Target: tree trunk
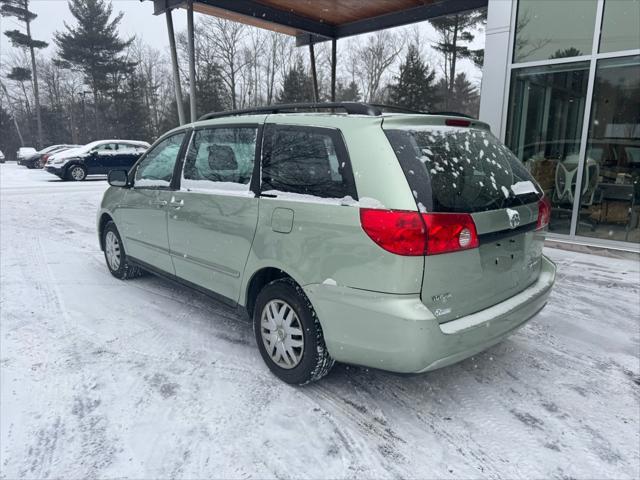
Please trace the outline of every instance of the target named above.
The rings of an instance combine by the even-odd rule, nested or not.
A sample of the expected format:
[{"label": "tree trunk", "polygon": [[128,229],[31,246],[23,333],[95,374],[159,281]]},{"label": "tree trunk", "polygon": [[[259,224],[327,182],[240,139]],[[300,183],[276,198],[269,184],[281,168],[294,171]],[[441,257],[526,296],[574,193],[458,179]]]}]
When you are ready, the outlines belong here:
[{"label": "tree trunk", "polygon": [[449,94],[452,96],[455,79],[455,75],[457,55],[457,37],[458,33],[459,19],[458,15],[455,16],[456,20],[453,33],[452,42],[452,48],[450,69],[449,82]]},{"label": "tree trunk", "polygon": [[236,96],[236,85],[235,76],[234,65],[233,67],[234,62],[232,60],[231,64],[230,79],[231,94],[232,104],[232,110],[236,110],[237,109]]},{"label": "tree trunk", "polygon": [[[38,148],[43,148],[42,124],[41,117],[41,113],[39,97],[39,89],[36,63],[34,47],[31,44],[29,47],[32,65],[33,83],[34,96],[36,113],[37,127],[37,138]],[[27,18],[26,23],[26,30],[30,43],[32,40],[30,28],[30,22]]]}]

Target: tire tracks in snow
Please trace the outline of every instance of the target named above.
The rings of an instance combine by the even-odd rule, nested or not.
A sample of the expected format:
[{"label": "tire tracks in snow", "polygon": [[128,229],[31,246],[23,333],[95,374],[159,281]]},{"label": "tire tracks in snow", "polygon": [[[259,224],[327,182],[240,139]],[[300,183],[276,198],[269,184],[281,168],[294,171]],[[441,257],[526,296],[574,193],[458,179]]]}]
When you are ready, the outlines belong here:
[{"label": "tire tracks in snow", "polygon": [[[78,347],[79,340],[84,344],[93,342],[85,338],[80,340],[78,330],[66,307],[56,279],[44,254],[39,237],[26,237],[20,247],[25,251],[29,263],[23,263],[23,273],[27,275],[36,293],[35,303],[41,310],[40,315],[46,315],[51,322],[55,321],[66,341],[64,351],[67,361],[59,365],[59,368],[73,371],[71,376],[65,371],[60,376],[67,385],[65,390],[73,392],[73,397],[54,404],[53,410],[48,415],[52,420],[47,427],[43,427],[32,433],[33,440],[23,460],[24,472],[40,478],[57,475],[51,471],[59,448],[71,441],[79,442],[79,448],[72,451],[79,456],[72,461],[78,477],[94,477],[111,463],[115,450],[115,440],[108,438],[109,423],[106,416],[96,412],[101,403],[97,381],[91,376],[87,376],[81,352],[88,349]],[[75,419],[74,425],[65,424],[60,418]],[[70,383],[74,375],[78,377],[78,383]],[[38,266],[37,270],[28,267]],[[67,444],[63,449],[68,452]],[[63,457],[69,454],[64,452]]]}]

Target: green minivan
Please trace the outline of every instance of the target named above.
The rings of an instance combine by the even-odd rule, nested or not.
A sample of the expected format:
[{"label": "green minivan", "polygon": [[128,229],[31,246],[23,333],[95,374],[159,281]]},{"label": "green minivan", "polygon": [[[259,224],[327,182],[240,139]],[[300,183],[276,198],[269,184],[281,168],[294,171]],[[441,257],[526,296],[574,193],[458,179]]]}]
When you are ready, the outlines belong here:
[{"label": "green minivan", "polygon": [[380,107],[357,103],[276,106],[208,115],[199,121],[168,132],[155,142],[130,171],[111,171],[97,219],[99,238],[110,273],[123,280],[148,271],[169,277],[246,312],[252,320],[259,352],[272,372],[287,383],[302,384],[324,377],[335,361],[405,373],[419,373],[450,365],[498,343],[544,307],[555,279],[555,265],[541,253],[550,212],[548,200],[526,169],[481,121],[454,114],[385,113]]}]

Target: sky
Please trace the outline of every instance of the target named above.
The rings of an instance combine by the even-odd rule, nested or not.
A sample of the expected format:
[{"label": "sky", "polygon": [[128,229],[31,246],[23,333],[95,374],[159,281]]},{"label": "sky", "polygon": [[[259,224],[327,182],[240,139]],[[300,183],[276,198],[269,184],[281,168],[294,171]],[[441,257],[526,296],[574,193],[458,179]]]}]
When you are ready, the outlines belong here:
[{"label": "sky", "polygon": [[[166,21],[164,16],[153,16],[153,2],[141,2],[137,0],[112,0],[114,12],[123,11],[124,15],[120,28],[122,36],[126,38],[135,35],[141,37],[145,42],[162,49],[168,46],[168,40],[166,28]],[[74,19],[69,10],[66,0],[31,0],[31,10],[39,16],[32,24],[32,34],[35,38],[49,42],[49,49],[54,50],[53,37],[54,33],[64,29],[64,22],[73,24]],[[179,9],[173,12],[174,28],[178,31],[186,29],[186,10]],[[23,25],[15,19],[0,17],[1,31],[18,28],[22,29]],[[10,44],[5,36],[1,34],[0,47],[3,59],[7,54]]]},{"label": "sky", "polygon": [[[153,16],[153,2],[141,2],[137,0],[113,0],[114,12],[122,11],[124,16],[120,24],[120,30],[122,38],[127,38],[135,35],[141,38],[146,43],[163,50],[168,48],[168,38],[166,28],[166,20],[164,16]],[[66,0],[31,0],[31,10],[39,16],[32,24],[32,34],[34,38],[50,43],[48,49],[52,54],[55,50],[53,40],[54,32],[64,30],[64,21],[73,25],[74,19],[68,8]],[[174,29],[178,32],[186,29],[186,11],[182,9],[173,10]],[[480,72],[468,61],[461,61],[459,67],[459,71],[465,71],[474,82],[479,83],[481,78]],[[5,35],[0,35],[0,58],[3,63],[7,61],[12,49],[11,45]],[[16,19],[0,17],[0,32],[24,27]],[[421,22],[420,27],[425,41],[433,41],[437,38],[434,29],[426,22]],[[480,49],[484,44],[484,32],[479,32],[471,47]],[[436,52],[429,48],[425,51],[427,58],[432,63],[439,59]],[[338,56],[340,53],[340,40],[338,46]],[[196,20],[200,14],[196,13]]]}]

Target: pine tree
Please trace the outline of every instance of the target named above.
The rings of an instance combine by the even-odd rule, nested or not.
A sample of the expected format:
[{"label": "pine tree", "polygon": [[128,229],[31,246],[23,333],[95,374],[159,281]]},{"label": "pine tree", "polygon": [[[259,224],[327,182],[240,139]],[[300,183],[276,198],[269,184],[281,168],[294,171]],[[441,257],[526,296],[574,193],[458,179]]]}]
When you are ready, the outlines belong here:
[{"label": "pine tree", "polygon": [[361,100],[361,95],[357,84],[352,80],[345,88],[342,83],[338,82],[336,92],[336,101],[343,102],[350,101],[357,102]]},{"label": "pine tree", "polygon": [[225,88],[220,72],[220,67],[215,63],[206,63],[199,68],[196,86],[197,104],[200,114],[217,111],[222,111],[230,107],[229,102],[225,100],[230,97]]},{"label": "pine tree", "polygon": [[113,99],[115,104],[120,105],[120,107],[114,110],[113,117],[111,123],[113,129],[111,135],[120,138],[133,138],[143,140],[151,139],[153,136],[150,130],[149,119],[144,103],[144,95],[142,89],[142,82],[139,76],[135,73],[128,76],[121,89],[113,93]]},{"label": "pine tree", "polygon": [[4,17],[14,17],[25,24],[26,34],[18,30],[9,30],[4,32],[11,42],[14,47],[28,49],[30,54],[34,97],[36,111],[37,129],[37,144],[39,148],[43,146],[42,124],[37,71],[37,67],[35,55],[35,49],[42,49],[47,47],[49,43],[31,38],[31,23],[38,16],[29,10],[29,0],[0,0],[0,15]]},{"label": "pine tree", "polygon": [[8,79],[20,84],[25,100],[25,104],[28,114],[30,114],[30,106],[29,99],[24,83],[32,80],[31,70],[27,68],[21,67],[13,67],[10,73],[6,74]]},{"label": "pine tree", "polygon": [[313,101],[313,87],[311,78],[305,70],[304,65],[300,57],[289,71],[284,80],[282,89],[278,97],[278,103],[294,103],[309,102]]},{"label": "pine tree", "polygon": [[432,110],[437,101],[438,97],[436,88],[434,84],[435,74],[422,59],[416,46],[412,44],[408,47],[405,60],[400,66],[400,72],[396,78],[396,83],[388,85],[389,99],[391,104],[397,106],[403,107],[415,110],[426,111]]},{"label": "pine tree", "polygon": [[[438,51],[442,53],[444,58],[444,64],[445,78],[449,94],[447,98],[452,94],[456,77],[457,60],[466,58],[472,60],[476,66],[481,66],[484,60],[484,49],[472,50],[466,45],[474,40],[475,36],[471,33],[470,29],[474,28],[477,24],[486,21],[486,9],[482,10],[440,17],[428,21],[435,28],[439,35],[440,39],[434,47]],[[448,104],[445,104],[445,109],[450,108]]]},{"label": "pine tree", "polygon": [[107,92],[111,88],[110,80],[118,75],[131,73],[136,64],[125,59],[122,54],[134,39],[121,40],[118,34],[118,26],[123,16],[123,12],[118,13],[112,20],[113,5],[105,0],[70,0],[68,5],[71,12],[77,22],[77,26],[73,27],[66,25],[66,32],[56,32],[54,39],[57,46],[61,65],[82,72],[86,82],[92,91],[96,108],[96,130],[99,130],[99,123],[100,95]]},{"label": "pine tree", "polygon": [[451,110],[458,112],[467,114],[475,117],[478,116],[480,96],[477,87],[470,82],[463,71],[456,76],[454,83],[453,96],[449,105],[450,105]]}]

